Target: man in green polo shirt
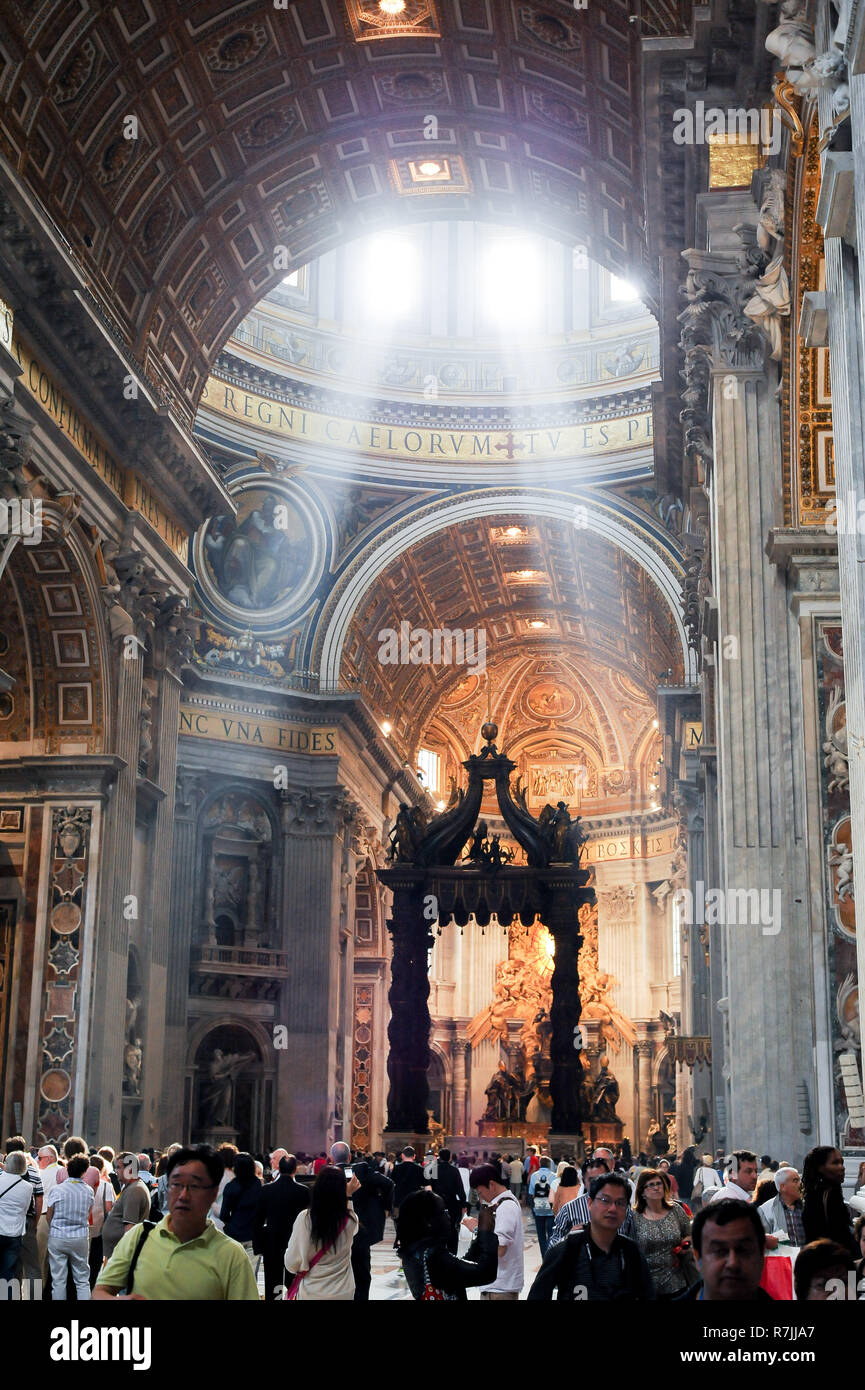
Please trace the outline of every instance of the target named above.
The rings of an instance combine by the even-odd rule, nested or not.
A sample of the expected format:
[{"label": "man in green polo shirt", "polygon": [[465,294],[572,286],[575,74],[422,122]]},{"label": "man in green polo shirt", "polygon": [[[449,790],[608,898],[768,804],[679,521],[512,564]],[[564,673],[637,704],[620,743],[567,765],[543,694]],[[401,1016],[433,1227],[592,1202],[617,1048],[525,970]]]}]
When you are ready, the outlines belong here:
[{"label": "man in green polo shirt", "polygon": [[[216,1228],[206,1217],[224,1167],[215,1150],[205,1144],[180,1148],[170,1158],[168,1168],[168,1213],[154,1228],[135,1226],[123,1236],[98,1279],[92,1295],[93,1300],[119,1297],[146,1300],[259,1300],[259,1294],[248,1256],[241,1245]],[[132,1261],[134,1265],[132,1291],[126,1293]]]}]

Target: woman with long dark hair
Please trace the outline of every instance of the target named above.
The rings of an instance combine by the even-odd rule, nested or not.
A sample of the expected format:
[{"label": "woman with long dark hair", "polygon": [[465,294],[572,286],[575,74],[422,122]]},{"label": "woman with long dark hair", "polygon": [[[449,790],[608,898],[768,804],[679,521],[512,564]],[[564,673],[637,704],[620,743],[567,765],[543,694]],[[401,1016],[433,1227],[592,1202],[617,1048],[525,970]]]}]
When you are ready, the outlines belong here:
[{"label": "woman with long dark hair", "polygon": [[698,1279],[690,1244],[690,1221],[681,1204],[673,1200],[668,1175],[663,1170],[645,1169],[638,1175],[633,1205],[634,1217],[634,1239],[647,1260],[658,1299],[669,1298],[682,1292]]},{"label": "woman with long dark hair", "polygon": [[400,1207],[397,1223],[397,1246],[408,1286],[415,1301],[466,1301],[466,1289],[495,1281],[498,1261],[498,1245],[495,1235],[495,1213],[491,1207],[481,1207],[475,1237],[464,1258],[459,1258],[448,1249],[452,1226],[446,1207],[438,1195],[428,1190],[419,1190],[405,1198]]},{"label": "woman with long dark hair", "polygon": [[831,1146],[817,1146],[808,1153],[804,1161],[802,1176],[802,1186],[804,1195],[803,1224],[808,1243],[824,1238],[837,1242],[855,1256],[858,1252],[853,1234],[849,1210],[843,1198],[842,1190],[845,1173],[843,1157],[838,1149]]},{"label": "woman with long dark hair", "polygon": [[312,1187],[310,1206],[299,1213],[295,1220],[285,1258],[287,1299],[302,1301],[350,1301],[354,1299],[355,1283],[351,1265],[351,1248],[359,1223],[350,1199],[361,1184],[354,1175],[348,1183],[343,1168],[329,1165],[321,1169]]},{"label": "woman with long dark hair", "polygon": [[253,1226],[262,1184],[256,1175],[255,1162],[250,1153],[237,1153],[234,1163],[234,1177],[224,1188],[220,1212],[225,1234],[242,1244],[255,1269],[256,1258],[253,1252]]},{"label": "woman with long dark hair", "polygon": [[563,1167],[560,1175],[558,1185],[552,1194],[552,1201],[553,1217],[557,1216],[559,1211],[564,1204],[579,1197],[583,1190],[582,1180],[578,1169],[573,1164],[568,1164]]}]

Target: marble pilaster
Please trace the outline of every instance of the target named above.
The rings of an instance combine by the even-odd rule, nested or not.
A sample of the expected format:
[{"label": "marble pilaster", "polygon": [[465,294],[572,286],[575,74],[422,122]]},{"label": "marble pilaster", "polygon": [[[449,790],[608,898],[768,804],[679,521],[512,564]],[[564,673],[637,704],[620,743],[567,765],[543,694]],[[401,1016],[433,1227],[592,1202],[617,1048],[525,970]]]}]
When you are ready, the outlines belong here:
[{"label": "marble pilaster", "polygon": [[340,1026],[339,972],[341,967],[339,939],[345,793],[337,787],[331,791],[286,792],[282,802],[281,950],[286,951],[288,971],[282,997],[283,1017],[277,1020],[287,1028],[287,1049],[277,1053],[277,1087],[275,1128],[281,1144],[316,1152],[332,1141],[338,1033]]},{"label": "marble pilaster", "polygon": [[126,990],[129,941],[129,919],[124,916],[124,900],[131,891],[130,881],[135,820],[143,663],[138,655],[124,659],[122,643],[117,651],[114,751],[123,761],[107,813],[103,852],[97,952],[94,962],[94,996],[103,1002],[99,1010],[94,1011],[88,1070],[86,1132],[120,1142]]},{"label": "marble pilaster", "polygon": [[[844,633],[844,663],[849,765],[852,848],[854,868],[865,863],[865,537],[860,532],[865,505],[865,439],[861,425],[865,408],[865,311],[859,258],[842,234],[842,228],[824,224],[824,241],[836,496],[842,504],[838,514],[848,522],[838,528],[838,575]],[[856,246],[865,246],[865,162],[862,142],[865,129],[865,75],[850,78]],[[865,978],[865,939],[860,931],[857,938],[858,980]],[[822,196],[818,219],[824,205]]]},{"label": "marble pilaster", "polygon": [[649,1127],[654,1117],[652,1085],[652,1065],[653,1045],[650,1039],[638,1038],[635,1048],[637,1059],[637,1118],[633,1140],[635,1152],[642,1150],[645,1146]]},{"label": "marble pilaster", "polygon": [[454,1134],[467,1134],[467,1093],[466,1042],[461,1038],[458,1029],[453,1048],[452,1116],[452,1127]]},{"label": "marble pilaster", "polygon": [[718,882],[705,885],[723,893],[717,923],[708,922],[709,937],[718,936],[728,1023],[723,1059],[713,1056],[729,1085],[728,1145],[764,1144],[769,1151],[789,1153],[795,1162],[815,1140],[813,1131],[802,1132],[795,1088],[802,1083],[813,1096],[815,1083],[811,1043],[812,990],[810,977],[802,749],[803,725],[795,624],[789,611],[785,584],[764,553],[767,537],[780,518],[780,424],[773,367],[766,368],[766,343],[742,313],[751,285],[739,258],[727,253],[689,251],[682,344],[688,361],[708,366],[707,399],[714,462],[708,479],[714,596],[718,613],[716,711],[718,778]]}]

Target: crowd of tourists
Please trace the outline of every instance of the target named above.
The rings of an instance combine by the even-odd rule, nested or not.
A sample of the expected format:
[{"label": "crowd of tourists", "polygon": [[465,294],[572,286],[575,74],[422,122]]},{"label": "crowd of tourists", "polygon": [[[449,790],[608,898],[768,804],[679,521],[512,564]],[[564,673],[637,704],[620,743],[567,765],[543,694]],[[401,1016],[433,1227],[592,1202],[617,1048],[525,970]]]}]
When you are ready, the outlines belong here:
[{"label": "crowd of tourists", "polygon": [[[233,1146],[172,1145],[162,1154],[93,1149],[79,1136],[31,1150],[22,1136],[11,1136],[0,1161],[0,1298],[47,1296],[53,1299],[367,1301],[371,1283],[371,1252],[393,1228],[401,1277],[414,1300],[462,1301],[476,1287],[482,1300],[519,1300],[525,1287],[525,1217],[536,1229],[542,1262],[525,1295],[535,1301],[681,1300],[738,1301],[865,1299],[865,1163],[860,1167],[855,1194],[844,1200],[844,1157],[831,1146],[812,1149],[799,1172],[791,1164],[744,1150],[725,1155],[648,1158],[599,1146],[579,1163],[574,1156],[556,1161],[533,1145],[525,1155],[428,1153],[356,1154],[344,1142],[310,1157],[278,1149],[260,1159]],[[777,1263],[766,1252],[790,1256]]]}]

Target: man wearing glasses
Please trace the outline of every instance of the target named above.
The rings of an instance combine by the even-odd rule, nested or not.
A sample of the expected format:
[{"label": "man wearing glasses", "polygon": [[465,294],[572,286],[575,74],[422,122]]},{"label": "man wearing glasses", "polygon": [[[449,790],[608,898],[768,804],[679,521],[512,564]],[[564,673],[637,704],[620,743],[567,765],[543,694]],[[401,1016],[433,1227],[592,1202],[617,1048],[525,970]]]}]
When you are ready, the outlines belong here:
[{"label": "man wearing glasses", "polygon": [[259,1294],[248,1256],[241,1245],[217,1229],[207,1217],[223,1171],[223,1163],[211,1146],[199,1145],[177,1149],[169,1158],[167,1191],[168,1213],[153,1227],[148,1221],[125,1233],[101,1274],[92,1295],[93,1300],[118,1297],[145,1300],[233,1300],[258,1301]]},{"label": "man wearing glasses", "polygon": [[[561,1207],[556,1217],[548,1243],[548,1248],[555,1246],[565,1239],[574,1229],[587,1225],[589,1221],[588,1194],[585,1190],[580,1197],[573,1199]],[[598,1149],[587,1162],[584,1174],[587,1190],[596,1177],[612,1172],[613,1166],[611,1158],[606,1157],[610,1151],[606,1149]],[[628,1204],[619,1229],[620,1235],[633,1239],[635,1230],[632,1211]]]},{"label": "man wearing glasses", "polygon": [[654,1300],[655,1294],[647,1263],[636,1243],[618,1233],[630,1203],[630,1187],[626,1177],[616,1173],[607,1173],[594,1178],[590,1185],[588,1207],[589,1225],[555,1246],[550,1247],[528,1295],[528,1300],[551,1301],[555,1289],[559,1301],[623,1301]]}]

